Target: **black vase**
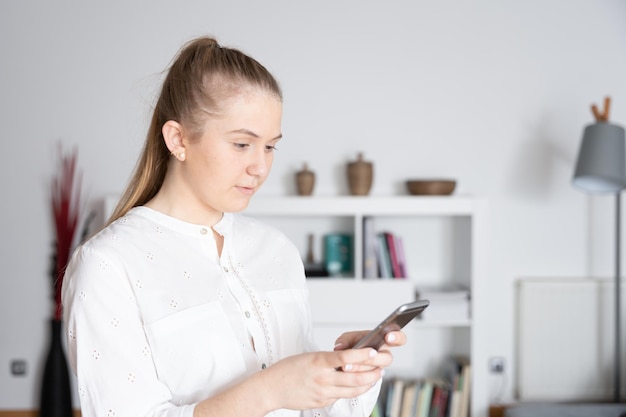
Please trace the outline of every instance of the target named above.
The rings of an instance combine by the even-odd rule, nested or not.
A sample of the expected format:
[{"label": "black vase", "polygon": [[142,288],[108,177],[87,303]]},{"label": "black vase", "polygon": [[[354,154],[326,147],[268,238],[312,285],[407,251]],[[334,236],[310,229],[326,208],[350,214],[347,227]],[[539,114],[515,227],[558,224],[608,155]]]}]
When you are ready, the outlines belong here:
[{"label": "black vase", "polygon": [[51,322],[51,335],[49,351],[46,359],[42,382],[40,402],[40,417],[72,417],[72,404],[69,373],[67,362],[61,341],[62,320],[53,320]]}]

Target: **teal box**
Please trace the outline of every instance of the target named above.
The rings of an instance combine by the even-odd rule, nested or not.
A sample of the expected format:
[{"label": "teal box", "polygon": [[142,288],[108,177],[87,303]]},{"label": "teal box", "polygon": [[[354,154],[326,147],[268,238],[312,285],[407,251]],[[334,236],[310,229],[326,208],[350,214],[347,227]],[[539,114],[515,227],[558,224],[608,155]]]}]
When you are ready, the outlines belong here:
[{"label": "teal box", "polygon": [[352,272],[353,255],[352,242],[352,235],[340,233],[332,233],[324,236],[324,262],[327,270],[330,276],[340,276]]}]

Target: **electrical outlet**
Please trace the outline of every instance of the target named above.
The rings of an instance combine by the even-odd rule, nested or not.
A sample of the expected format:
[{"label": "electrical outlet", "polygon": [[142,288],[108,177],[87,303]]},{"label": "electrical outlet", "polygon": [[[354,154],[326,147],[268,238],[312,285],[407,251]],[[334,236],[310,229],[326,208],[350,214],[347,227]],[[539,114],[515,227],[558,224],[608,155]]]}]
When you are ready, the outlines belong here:
[{"label": "electrical outlet", "polygon": [[504,371],[504,358],[502,357],[493,357],[489,359],[489,371],[492,373],[503,373]]},{"label": "electrical outlet", "polygon": [[10,362],[10,366],[11,374],[14,376],[25,376],[27,372],[27,364],[26,360],[20,359],[15,359]]}]

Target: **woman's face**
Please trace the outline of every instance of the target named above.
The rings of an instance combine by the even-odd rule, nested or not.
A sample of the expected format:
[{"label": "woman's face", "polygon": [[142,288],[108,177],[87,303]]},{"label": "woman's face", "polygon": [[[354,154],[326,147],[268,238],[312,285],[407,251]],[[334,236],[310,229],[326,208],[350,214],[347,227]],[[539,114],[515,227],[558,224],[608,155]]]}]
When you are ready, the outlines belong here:
[{"label": "woman's face", "polygon": [[189,209],[213,212],[220,215],[224,212],[236,212],[245,209],[250,199],[265,181],[270,171],[274,155],[274,148],[282,136],[281,131],[282,103],[276,96],[258,89],[249,89],[224,103],[221,113],[207,118],[204,131],[199,140],[187,141],[185,145],[186,160],[181,165],[181,172],[188,198]]}]

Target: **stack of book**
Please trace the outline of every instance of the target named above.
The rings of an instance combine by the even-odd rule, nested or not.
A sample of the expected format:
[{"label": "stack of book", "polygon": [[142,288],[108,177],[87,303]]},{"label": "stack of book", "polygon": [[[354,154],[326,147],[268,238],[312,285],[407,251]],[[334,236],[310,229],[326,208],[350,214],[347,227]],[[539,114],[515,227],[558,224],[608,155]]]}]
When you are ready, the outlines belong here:
[{"label": "stack of book", "polygon": [[468,358],[464,356],[455,356],[447,360],[445,364],[444,375],[445,380],[450,384],[451,388],[450,400],[448,406],[449,410],[448,417],[468,417],[470,413],[469,409],[471,382],[471,365]]},{"label": "stack of book", "polygon": [[401,237],[388,231],[376,231],[374,225],[374,220],[370,217],[365,217],[363,226],[364,242],[363,248],[364,278],[368,279],[381,278],[406,278],[408,274],[406,268],[406,259],[402,239]]},{"label": "stack of book", "polygon": [[414,379],[397,377],[386,381],[379,400],[371,416],[376,417],[469,417],[469,407],[471,372],[470,364],[466,357],[455,357],[450,359],[445,363],[444,378],[436,378]]}]

